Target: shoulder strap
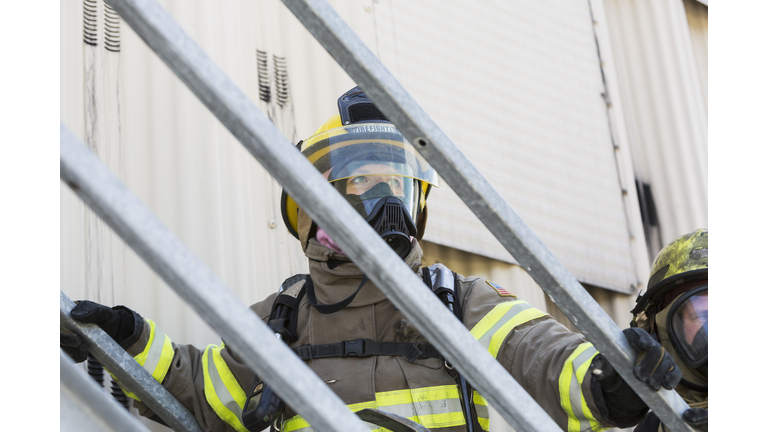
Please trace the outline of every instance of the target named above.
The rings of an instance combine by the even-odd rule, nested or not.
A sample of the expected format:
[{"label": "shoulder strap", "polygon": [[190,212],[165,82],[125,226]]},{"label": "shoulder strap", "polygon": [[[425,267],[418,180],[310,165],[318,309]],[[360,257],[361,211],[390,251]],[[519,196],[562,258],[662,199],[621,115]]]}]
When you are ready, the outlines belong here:
[{"label": "shoulder strap", "polygon": [[435,294],[458,319],[462,322],[462,311],[457,290],[458,284],[458,275],[440,262],[431,266],[422,268],[422,277],[424,282]]},{"label": "shoulder strap", "polygon": [[287,343],[295,342],[298,337],[296,331],[298,309],[302,299],[306,292],[307,283],[312,281],[307,274],[299,274],[286,279],[281,286],[273,303],[268,326]]}]

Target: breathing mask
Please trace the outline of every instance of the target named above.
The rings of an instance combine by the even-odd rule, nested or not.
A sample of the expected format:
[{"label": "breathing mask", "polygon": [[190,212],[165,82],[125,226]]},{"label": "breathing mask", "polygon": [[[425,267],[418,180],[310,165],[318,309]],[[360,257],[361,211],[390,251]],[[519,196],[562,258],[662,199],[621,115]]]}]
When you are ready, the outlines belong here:
[{"label": "breathing mask", "polygon": [[[679,356],[689,367],[699,369],[708,362],[708,283],[688,291],[675,300],[668,313],[666,327],[670,340]],[[706,376],[706,370],[702,372]]]}]

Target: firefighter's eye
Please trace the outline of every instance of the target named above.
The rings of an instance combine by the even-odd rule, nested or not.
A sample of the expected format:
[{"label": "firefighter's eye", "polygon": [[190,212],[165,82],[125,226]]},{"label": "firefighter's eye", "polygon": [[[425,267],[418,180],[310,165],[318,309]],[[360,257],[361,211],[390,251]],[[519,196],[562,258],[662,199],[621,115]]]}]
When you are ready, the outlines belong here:
[{"label": "firefighter's eye", "polygon": [[387,181],[387,183],[393,188],[400,188],[401,186],[401,181],[397,178],[392,178]]},{"label": "firefighter's eye", "polygon": [[368,178],[365,176],[359,176],[351,179],[350,182],[352,184],[363,184],[367,182],[368,182]]}]

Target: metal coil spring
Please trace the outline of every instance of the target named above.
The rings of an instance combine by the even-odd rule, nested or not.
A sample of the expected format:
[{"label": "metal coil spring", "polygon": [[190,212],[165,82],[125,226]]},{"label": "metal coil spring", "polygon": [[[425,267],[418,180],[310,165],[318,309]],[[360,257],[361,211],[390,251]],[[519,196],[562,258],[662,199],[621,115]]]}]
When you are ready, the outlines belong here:
[{"label": "metal coil spring", "polygon": [[87,360],[87,367],[88,375],[96,381],[99,385],[103,387],[104,381],[104,371],[103,367],[94,356],[90,353],[88,353]]},{"label": "metal coil spring", "polygon": [[286,58],[273,55],[273,59],[275,76],[276,101],[279,106],[284,106],[289,102],[290,96],[290,91]]},{"label": "metal coil spring", "polygon": [[87,44],[93,46],[97,46],[98,34],[98,29],[97,25],[98,19],[98,6],[96,0],[84,0],[83,5],[83,12],[84,42]]},{"label": "metal coil spring", "polygon": [[259,97],[263,102],[270,102],[271,98],[271,92],[267,61],[268,63],[268,57],[266,52],[257,50],[257,71],[258,75]]},{"label": "metal coil spring", "polygon": [[116,381],[113,380],[111,386],[111,394],[116,401],[121,404],[124,408],[129,409],[129,399],[119,386]]},{"label": "metal coil spring", "polygon": [[108,51],[115,52],[120,52],[120,18],[116,11],[104,1],[105,11],[105,47]]}]

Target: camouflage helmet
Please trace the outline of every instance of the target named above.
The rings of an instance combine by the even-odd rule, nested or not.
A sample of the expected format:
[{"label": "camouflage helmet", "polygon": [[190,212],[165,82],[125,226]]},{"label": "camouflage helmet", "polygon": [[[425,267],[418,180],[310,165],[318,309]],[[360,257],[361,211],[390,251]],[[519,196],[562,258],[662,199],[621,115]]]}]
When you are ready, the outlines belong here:
[{"label": "camouflage helmet", "polygon": [[631,312],[635,316],[642,312],[653,314],[655,310],[650,310],[660,303],[668,292],[683,283],[696,280],[707,279],[708,275],[708,229],[699,229],[691,233],[681,236],[663,248],[656,257],[652,265],[646,291],[638,296],[636,306]]}]

